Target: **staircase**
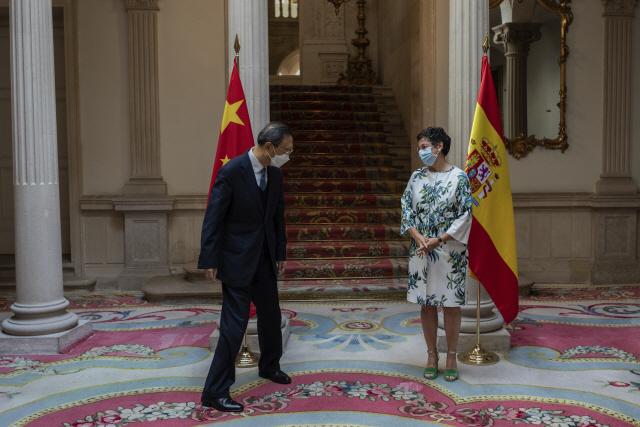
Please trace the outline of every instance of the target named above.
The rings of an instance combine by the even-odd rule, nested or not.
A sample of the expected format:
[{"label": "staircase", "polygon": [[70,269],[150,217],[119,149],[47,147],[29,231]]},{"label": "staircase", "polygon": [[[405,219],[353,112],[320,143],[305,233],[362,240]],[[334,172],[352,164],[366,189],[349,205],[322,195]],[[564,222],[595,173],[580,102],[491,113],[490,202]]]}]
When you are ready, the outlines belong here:
[{"label": "staircase", "polygon": [[409,240],[400,235],[400,199],[410,173],[409,143],[390,87],[330,86],[271,86],[271,120],[284,122],[294,130],[294,152],[289,163],[283,167],[288,241],[286,270],[279,285],[281,299],[352,298],[367,299],[405,297]]}]

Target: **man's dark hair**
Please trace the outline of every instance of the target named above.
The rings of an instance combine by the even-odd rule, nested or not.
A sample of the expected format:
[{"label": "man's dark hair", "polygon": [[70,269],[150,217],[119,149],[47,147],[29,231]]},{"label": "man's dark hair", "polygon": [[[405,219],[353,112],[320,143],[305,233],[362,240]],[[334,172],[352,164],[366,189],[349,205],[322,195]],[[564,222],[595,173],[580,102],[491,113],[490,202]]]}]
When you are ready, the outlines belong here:
[{"label": "man's dark hair", "polygon": [[266,142],[270,142],[277,147],[281,143],[286,136],[293,136],[292,130],[286,125],[282,123],[278,122],[271,122],[259,133],[258,138],[258,145],[263,146]]},{"label": "man's dark hair", "polygon": [[451,143],[451,139],[446,133],[443,128],[439,127],[428,127],[419,133],[417,137],[417,142],[424,138],[426,138],[430,141],[432,145],[436,145],[440,142],[444,143],[443,144],[442,152],[445,156],[449,153]]}]

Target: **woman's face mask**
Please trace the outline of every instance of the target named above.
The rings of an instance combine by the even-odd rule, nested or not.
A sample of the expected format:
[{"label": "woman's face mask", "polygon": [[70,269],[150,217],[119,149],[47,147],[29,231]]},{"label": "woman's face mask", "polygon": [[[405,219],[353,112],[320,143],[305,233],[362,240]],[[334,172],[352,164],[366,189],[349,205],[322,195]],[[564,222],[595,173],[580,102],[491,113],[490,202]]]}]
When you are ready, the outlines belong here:
[{"label": "woman's face mask", "polygon": [[271,166],[278,167],[278,168],[282,167],[285,163],[289,161],[289,155],[292,150],[283,154],[278,154],[276,150],[277,150],[277,147],[273,146],[272,146],[274,150],[274,154],[273,158],[269,152],[271,150],[267,150],[267,154],[268,154],[271,160]]},{"label": "woman's face mask", "polygon": [[423,163],[428,166],[432,166],[437,158],[439,154],[433,154],[432,151],[432,146],[427,147],[427,148],[419,150],[419,155]]}]

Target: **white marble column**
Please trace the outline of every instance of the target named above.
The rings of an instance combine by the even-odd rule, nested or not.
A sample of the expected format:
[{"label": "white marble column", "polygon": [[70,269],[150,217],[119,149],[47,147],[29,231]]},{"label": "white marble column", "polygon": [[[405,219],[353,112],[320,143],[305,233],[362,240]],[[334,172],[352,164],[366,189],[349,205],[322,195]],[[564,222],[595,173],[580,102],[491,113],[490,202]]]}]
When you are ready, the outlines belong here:
[{"label": "white marble column", "polygon": [[63,293],[59,188],[57,156],[56,115],[53,50],[52,0],[11,0],[10,6],[11,56],[11,90],[13,137],[13,156],[15,215],[15,254],[17,299],[11,308],[14,315],[2,322],[3,333],[26,336],[51,334],[72,329],[78,324],[78,316],[65,310],[69,304]]},{"label": "white marble column", "polygon": [[521,134],[527,136],[527,60],[531,43],[541,38],[540,23],[509,22],[493,28],[495,42],[503,45],[506,59],[506,95],[504,113],[504,136],[508,138],[515,138]]},{"label": "white marble column", "polygon": [[599,180],[596,184],[596,193],[591,197],[592,205],[596,210],[595,221],[596,237],[594,259],[591,272],[592,283],[633,283],[640,280],[639,270],[637,232],[640,201],[637,184],[631,176],[630,132],[632,119],[630,105],[632,78],[640,71],[632,69],[631,58],[638,53],[638,47],[632,48],[632,26],[636,0],[602,0],[604,24],[603,56],[604,70],[603,76],[602,171]]},{"label": "white marble column", "polygon": [[268,22],[268,2],[263,0],[228,0],[228,15],[229,69],[233,69],[233,59],[235,55],[234,44],[237,33],[241,47],[240,54],[240,67],[239,72],[245,95],[254,136],[256,140],[259,133],[270,121],[269,81]]},{"label": "white marble column", "polygon": [[[451,148],[447,160],[464,170],[473,119],[475,112],[480,85],[481,69],[483,52],[482,45],[489,30],[489,0],[470,1],[464,0],[450,0],[449,69],[449,122],[447,132],[451,138]],[[478,281],[467,278],[467,304],[462,310],[462,323],[461,332],[474,333],[476,328],[477,292]],[[493,331],[502,327],[502,318],[491,311],[496,306],[483,288],[481,294],[481,332]],[[442,315],[438,325],[443,328]]]},{"label": "white marble column", "polygon": [[604,88],[603,111],[603,145],[602,172],[599,180],[596,185],[597,193],[601,194],[622,193],[637,194],[637,185],[631,177],[630,168],[630,131],[631,125],[630,108],[632,73],[631,67],[632,51],[632,22],[636,0],[603,0],[604,34],[604,50],[603,63],[605,63],[603,81]]},{"label": "white marble column", "polygon": [[450,0],[449,61],[449,120],[447,132],[450,136],[452,141],[451,148],[448,157],[449,162],[463,169],[467,154],[473,118],[475,111],[480,84],[482,56],[483,56],[482,44],[489,30],[489,0]]},{"label": "white marble column", "polygon": [[129,182],[125,184],[124,195],[167,195],[167,187],[161,175],[159,128],[159,97],[157,14],[159,10],[158,4],[159,0],[125,0],[128,19],[129,63],[129,88],[131,155],[131,173]]}]

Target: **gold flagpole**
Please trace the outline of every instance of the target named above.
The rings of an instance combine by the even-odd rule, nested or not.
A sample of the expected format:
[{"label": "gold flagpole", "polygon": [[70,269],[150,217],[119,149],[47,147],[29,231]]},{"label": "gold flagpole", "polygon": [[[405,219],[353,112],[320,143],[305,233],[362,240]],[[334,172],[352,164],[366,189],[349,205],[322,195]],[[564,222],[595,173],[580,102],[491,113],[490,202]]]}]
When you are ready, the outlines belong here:
[{"label": "gold flagpole", "polygon": [[239,71],[239,63],[240,61],[239,56],[239,52],[241,47],[239,41],[238,35],[236,33],[236,36],[234,44],[234,49],[236,53],[236,61],[238,68],[238,73]]},{"label": "gold flagpole", "polygon": [[[243,345],[242,348],[235,361],[235,367],[245,368],[256,367],[258,364],[259,355],[252,353],[248,345],[247,340],[247,333],[245,329]],[[240,62],[239,54],[241,47],[239,41],[238,35],[236,34],[234,46],[237,67],[239,74]]]},{"label": "gold flagpole", "polygon": [[[497,354],[485,351],[480,342],[480,311],[481,289],[482,284],[478,280],[477,305],[477,317],[476,340],[476,344],[474,348],[464,352],[459,353],[457,357],[458,361],[464,364],[485,366],[494,364],[498,362],[499,358]],[[485,57],[490,47],[489,43],[488,32],[482,45]]]}]

